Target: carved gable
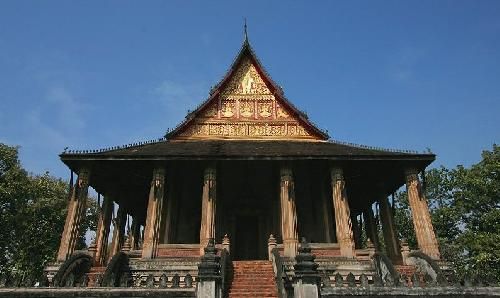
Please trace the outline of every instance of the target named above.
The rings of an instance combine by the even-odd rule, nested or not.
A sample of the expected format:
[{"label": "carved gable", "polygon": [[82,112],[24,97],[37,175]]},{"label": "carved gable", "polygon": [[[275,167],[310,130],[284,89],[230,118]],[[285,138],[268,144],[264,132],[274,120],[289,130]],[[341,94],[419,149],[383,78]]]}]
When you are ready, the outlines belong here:
[{"label": "carved gable", "polygon": [[280,139],[322,140],[318,136],[312,133],[294,114],[283,101],[275,96],[254,62],[249,56],[243,56],[237,67],[222,86],[222,90],[204,106],[174,139]]}]

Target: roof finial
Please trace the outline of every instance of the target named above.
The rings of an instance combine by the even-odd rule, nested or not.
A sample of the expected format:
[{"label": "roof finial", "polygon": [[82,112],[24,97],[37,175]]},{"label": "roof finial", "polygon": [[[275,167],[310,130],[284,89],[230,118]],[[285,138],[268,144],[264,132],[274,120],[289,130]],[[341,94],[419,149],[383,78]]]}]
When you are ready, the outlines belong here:
[{"label": "roof finial", "polygon": [[244,38],[245,42],[248,42],[247,25],[246,16],[244,19]]}]

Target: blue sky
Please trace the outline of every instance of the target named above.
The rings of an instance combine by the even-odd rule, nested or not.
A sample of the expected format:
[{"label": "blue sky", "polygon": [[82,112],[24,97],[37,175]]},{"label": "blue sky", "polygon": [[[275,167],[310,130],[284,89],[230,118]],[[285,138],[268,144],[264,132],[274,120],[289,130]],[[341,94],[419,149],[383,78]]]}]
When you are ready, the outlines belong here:
[{"label": "blue sky", "polygon": [[93,149],[161,137],[169,129],[182,120],[188,109],[192,109],[207,97],[210,87],[218,82],[227,70],[243,41],[243,18],[247,18],[250,41],[269,73],[283,87],[287,97],[321,127],[328,130],[331,137],[338,140],[390,148],[424,150],[428,147],[439,156],[433,166],[469,165],[480,160],[480,153],[500,140],[500,1],[327,1],[323,2],[289,1],[253,1],[249,2],[221,1],[0,1],[0,142],[20,146],[21,161],[26,168],[35,173],[51,172],[55,176],[68,177],[68,171],[57,156],[67,146],[74,149]]}]

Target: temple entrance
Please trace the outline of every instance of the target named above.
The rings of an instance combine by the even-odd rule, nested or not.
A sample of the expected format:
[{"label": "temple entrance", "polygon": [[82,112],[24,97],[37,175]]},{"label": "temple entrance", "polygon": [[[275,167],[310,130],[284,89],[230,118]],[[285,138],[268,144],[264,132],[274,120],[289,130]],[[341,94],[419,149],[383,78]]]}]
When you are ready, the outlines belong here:
[{"label": "temple entrance", "polygon": [[231,161],[218,164],[217,181],[217,189],[216,242],[221,243],[223,236],[227,233],[230,239],[230,249],[233,260],[267,260],[267,241],[270,234],[278,235],[280,229],[279,214],[279,177],[275,165],[270,162],[259,162]]},{"label": "temple entrance", "polygon": [[242,215],[236,217],[236,222],[234,238],[234,258],[237,260],[254,260],[259,259],[259,232],[258,217],[249,215]]}]

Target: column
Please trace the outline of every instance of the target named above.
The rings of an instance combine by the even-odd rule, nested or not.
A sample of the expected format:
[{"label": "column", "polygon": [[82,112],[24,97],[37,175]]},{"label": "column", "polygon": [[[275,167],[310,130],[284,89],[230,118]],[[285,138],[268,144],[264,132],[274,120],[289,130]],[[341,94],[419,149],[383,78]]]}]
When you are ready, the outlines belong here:
[{"label": "column", "polygon": [[136,250],[139,248],[140,232],[140,225],[136,217],[134,216],[132,216],[132,223],[130,229],[130,236],[129,234],[131,246],[131,250]]},{"label": "column", "polygon": [[216,206],[216,171],[215,167],[210,167],[204,170],[204,177],[202,195],[202,214],[200,232],[200,253],[202,254],[205,247],[208,245],[209,239],[215,238],[215,228]]},{"label": "column", "polygon": [[363,213],[364,217],[365,225],[365,230],[367,231],[367,235],[373,244],[376,250],[380,250],[380,245],[378,235],[378,226],[377,222],[374,217],[372,207],[371,205],[367,207]]},{"label": "column", "polygon": [[337,240],[339,244],[341,256],[349,258],[353,258],[355,255],[355,247],[353,238],[352,225],[350,217],[350,211],[348,203],[348,200],[345,188],[345,183],[342,169],[338,168],[333,168],[331,171],[332,195],[335,215]]},{"label": "column", "polygon": [[400,250],[400,246],[394,222],[394,216],[388,201],[388,197],[383,197],[380,201],[380,210],[382,223],[382,227],[386,249],[389,257],[395,264],[402,264],[402,258]]},{"label": "column", "polygon": [[322,206],[324,229],[324,241],[327,243],[332,243],[332,239],[330,229],[331,226],[330,221],[332,216],[331,215],[329,211],[328,196],[326,192],[326,188],[327,187],[322,184],[321,191]]},{"label": "column", "polygon": [[72,187],[70,191],[70,196],[67,209],[67,215],[63,232],[57,257],[57,261],[65,261],[74,251],[80,232],[81,221],[85,215],[86,204],[88,192],[88,183],[90,176],[90,170],[86,168],[80,169],[77,182]]},{"label": "column", "polygon": [[355,248],[361,248],[362,242],[361,244],[362,230],[362,222],[360,221],[358,221],[358,215],[352,215],[351,213],[351,220],[353,235],[355,246]]},{"label": "column", "polygon": [[419,248],[424,253],[435,259],[440,259],[439,249],[436,237],[434,232],[430,214],[425,196],[422,190],[417,171],[412,169],[406,172],[406,183],[409,202],[411,208],[414,227]]},{"label": "column", "polygon": [[280,190],[281,214],[281,227],[284,249],[284,256],[292,258],[296,256],[298,244],[297,220],[294,185],[292,170],[286,167],[281,169],[280,174],[281,179]]},{"label": "column", "polygon": [[163,213],[165,217],[164,224],[162,224],[162,243],[168,244],[172,242],[172,228],[175,216],[173,210],[174,212],[174,203],[175,183],[171,183],[174,181],[169,181],[169,190],[168,192],[169,194],[167,198],[167,193],[165,194],[166,198],[166,207]]},{"label": "column", "polygon": [[156,258],[156,249],[159,241],[161,217],[163,204],[165,179],[165,169],[161,168],[156,168],[153,172],[153,177],[150,189],[146,221],[144,231],[142,253],[142,258],[147,259]]},{"label": "column", "polygon": [[110,253],[109,258],[110,260],[116,253],[120,252],[122,246],[124,242],[125,225],[126,223],[127,214],[121,205],[118,209],[116,218],[113,221],[113,225],[114,227]]},{"label": "column", "polygon": [[96,233],[96,252],[94,258],[94,264],[97,266],[102,266],[105,264],[107,249],[109,231],[113,209],[113,200],[109,196],[105,196],[102,206],[100,210],[97,228]]}]

